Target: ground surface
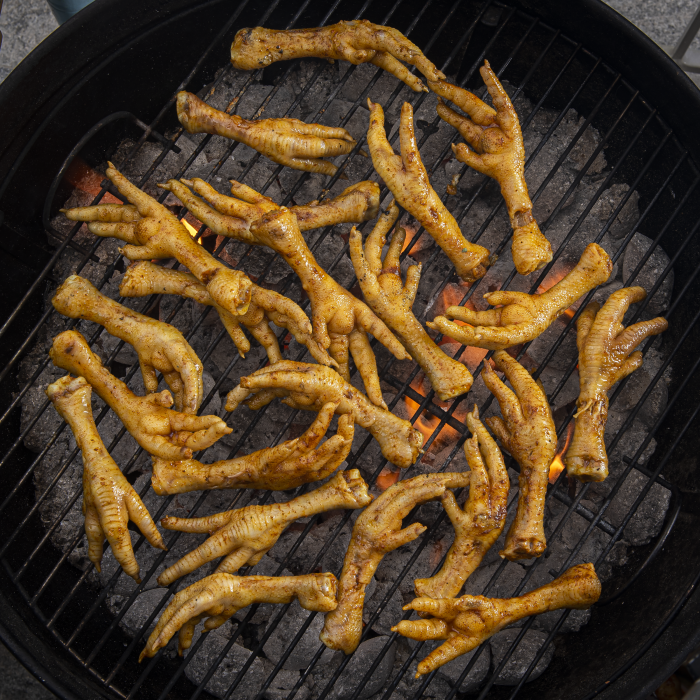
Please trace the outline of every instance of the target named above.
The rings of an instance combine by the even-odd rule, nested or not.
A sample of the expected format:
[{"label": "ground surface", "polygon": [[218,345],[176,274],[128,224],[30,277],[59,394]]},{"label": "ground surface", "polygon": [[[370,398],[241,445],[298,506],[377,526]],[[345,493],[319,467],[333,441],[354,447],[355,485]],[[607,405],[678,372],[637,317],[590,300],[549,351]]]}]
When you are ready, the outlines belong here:
[{"label": "ground surface", "polygon": [[[3,37],[0,53],[0,83],[14,68],[32,49],[58,26],[45,0],[4,0],[0,18],[0,27]],[[700,4],[697,0],[610,0],[608,4],[627,18],[660,45],[673,46],[679,39],[683,30]],[[55,696],[45,688],[15,660],[13,656],[0,643],[0,700],[50,700]],[[696,40],[694,47],[700,46],[700,41]]]}]

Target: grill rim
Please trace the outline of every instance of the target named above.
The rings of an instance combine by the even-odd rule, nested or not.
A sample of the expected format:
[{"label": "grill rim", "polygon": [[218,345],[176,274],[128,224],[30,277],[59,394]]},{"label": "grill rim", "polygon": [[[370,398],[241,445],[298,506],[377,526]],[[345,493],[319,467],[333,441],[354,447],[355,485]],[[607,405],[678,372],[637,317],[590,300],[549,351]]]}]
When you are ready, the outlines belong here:
[{"label": "grill rim", "polygon": [[[111,2],[114,0],[98,0],[98,4],[99,4],[103,6],[109,2]],[[589,2],[585,1],[580,4],[585,5],[597,5],[597,3],[595,2]],[[531,8],[528,8],[528,12],[532,14],[532,13],[536,14],[540,14],[542,13],[538,13],[535,9],[534,13]],[[567,31],[567,34],[571,35],[571,31]],[[0,100],[2,97],[2,93],[0,90]],[[521,3],[511,3],[514,4],[523,4]],[[587,42],[587,45],[590,45],[590,42]],[[666,59],[669,61],[670,63],[670,59]],[[634,31],[637,32],[636,28]],[[73,695],[69,696],[67,697],[73,697],[71,696]],[[614,14],[617,16],[615,12]],[[606,52],[601,52],[604,53]],[[670,64],[673,65],[675,64]]]}]

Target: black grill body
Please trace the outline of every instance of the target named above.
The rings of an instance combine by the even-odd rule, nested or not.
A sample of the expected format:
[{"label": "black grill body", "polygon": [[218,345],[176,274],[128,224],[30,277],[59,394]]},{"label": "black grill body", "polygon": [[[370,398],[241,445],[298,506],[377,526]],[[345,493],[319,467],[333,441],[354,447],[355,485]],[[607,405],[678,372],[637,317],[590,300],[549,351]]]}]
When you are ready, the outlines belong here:
[{"label": "black grill body", "polygon": [[[0,636],[19,658],[59,696],[67,698],[157,697],[187,698],[196,692],[176,661],[155,663],[150,671],[136,663],[138,648],[120,631],[94,590],[81,586],[80,574],[45,543],[19,582],[15,575],[45,536],[38,519],[29,516],[18,537],[16,530],[34,506],[34,488],[26,474],[36,456],[20,444],[17,365],[39,331],[45,313],[42,302],[58,246],[73,245],[68,239],[47,245],[46,226],[66,197],[60,173],[77,152],[97,160],[109,156],[124,137],[160,142],[165,153],[174,145],[166,136],[177,128],[172,97],[180,89],[201,90],[228,61],[228,48],[235,32],[243,26],[302,27],[360,16],[397,27],[418,44],[439,67],[452,55],[460,68],[451,70],[473,90],[481,85],[475,68],[485,55],[505,79],[523,89],[532,102],[559,111],[572,106],[604,135],[604,154],[615,170],[612,182],[636,183],[647,232],[655,230],[673,263],[675,285],[664,348],[674,361],[669,406],[653,433],[658,445],[644,472],[656,479],[661,473],[674,494],[665,529],[656,541],[638,549],[605,587],[604,604],[595,608],[590,623],[576,633],[557,637],[555,657],[544,675],[519,689],[495,685],[479,692],[481,696],[535,698],[643,698],[677,667],[700,636],[700,567],[698,475],[698,436],[700,332],[698,328],[700,249],[697,238],[700,209],[696,188],[698,183],[700,94],[675,64],[625,20],[596,0],[521,2],[504,5],[434,0],[425,12],[425,3],[378,1],[258,3],[167,1],[97,0],[39,46],[0,87],[4,129],[0,134],[1,294],[0,452],[2,456],[0,540],[3,544],[0,572]],[[395,388],[448,422],[429,400],[398,383]],[[278,64],[264,78],[274,83],[283,78],[288,65]],[[492,24],[481,21],[489,9],[496,10]],[[636,455],[630,455],[630,469],[638,468]],[[36,602],[37,590],[51,582]]]}]

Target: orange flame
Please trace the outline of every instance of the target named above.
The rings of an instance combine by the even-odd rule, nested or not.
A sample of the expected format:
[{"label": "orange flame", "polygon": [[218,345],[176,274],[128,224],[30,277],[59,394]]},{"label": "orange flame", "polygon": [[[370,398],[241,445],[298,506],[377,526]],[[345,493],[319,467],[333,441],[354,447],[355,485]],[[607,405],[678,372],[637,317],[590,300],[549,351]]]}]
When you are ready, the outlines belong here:
[{"label": "orange flame", "polygon": [[198,232],[197,229],[192,226],[186,219],[182,219],[182,223],[184,226],[188,231],[193,238],[196,238]]},{"label": "orange flame", "polygon": [[[425,441],[430,437],[437,426],[440,422],[438,418],[424,411],[418,416],[418,417],[414,424],[414,427],[421,432]],[[410,413],[415,414],[419,407],[419,404],[407,397],[403,398]]]},{"label": "orange flame", "polygon": [[377,478],[376,483],[379,488],[382,492],[398,482],[399,477],[399,472],[394,470],[389,467],[384,467]]},{"label": "orange flame", "polygon": [[567,430],[565,442],[563,447],[555,456],[549,468],[549,483],[554,484],[565,467],[563,460],[563,457],[567,451],[573,435],[574,426],[574,422],[570,420]]}]

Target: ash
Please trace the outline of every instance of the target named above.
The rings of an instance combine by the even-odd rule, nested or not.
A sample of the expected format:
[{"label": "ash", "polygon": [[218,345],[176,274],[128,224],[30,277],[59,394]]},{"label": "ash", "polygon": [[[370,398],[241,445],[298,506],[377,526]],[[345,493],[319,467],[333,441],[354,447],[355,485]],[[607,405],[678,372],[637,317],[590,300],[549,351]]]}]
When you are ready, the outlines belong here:
[{"label": "ash", "polygon": [[[546,510],[547,551],[539,561],[501,563],[502,536],[466,584],[463,593],[508,597],[548,583],[570,566],[597,560],[643,490],[647,494],[597,572],[604,581],[625,568],[630,548],[651,543],[663,526],[671,492],[624,462],[633,458],[641,468],[649,462],[657,444],[648,435],[668,402],[669,367],[643,403],[639,401],[665,361],[659,339],[647,348],[643,367],[633,374],[610,407],[605,443],[617,442],[610,454],[610,478],[587,488],[578,510],[570,511],[571,495],[561,483],[549,495]],[[132,535],[144,583],[139,587],[121,572],[108,548],[99,576],[89,564],[81,510],[81,459],[72,435],[45,400],[44,388],[64,373],[46,362],[52,338],[71,324],[52,314],[20,369],[20,386],[41,369],[22,401],[23,444],[37,455],[33,476],[40,517],[53,543],[97,590],[108,586],[107,606],[128,636],[150,634],[149,617],[171,599],[155,582],[158,574],[203,541],[203,536],[166,533],[168,553],[153,549]],[[414,678],[417,662],[436,646],[425,643],[409,664],[414,643],[400,637],[391,644],[390,629],[403,615],[402,606],[414,597],[413,579],[432,574],[451,544],[453,532],[438,503],[421,506],[417,519],[429,525],[427,546],[420,539],[385,556],[367,593],[364,617],[369,632],[327,697],[348,699],[373,661],[381,659],[359,698],[379,697],[393,686],[392,698],[412,698],[423,682]],[[279,606],[261,605],[245,625],[245,609],[208,637],[184,671],[191,682],[200,683],[223,648],[231,646],[222,664],[206,685],[207,691],[220,698],[256,648],[263,646],[235,692],[235,697],[253,698],[304,624],[309,627],[263,693],[270,700],[287,697],[319,650],[322,616],[294,604],[278,619]],[[572,269],[587,244],[595,239],[611,256],[626,245],[607,284],[594,293],[599,302],[624,285],[638,284],[649,289],[663,276],[663,283],[641,313],[641,320],[665,313],[675,284],[666,253],[657,245],[642,265],[654,232],[632,229],[639,217],[638,194],[619,182],[606,190],[585,217],[543,284],[548,287]],[[327,193],[323,176],[283,169],[246,147],[211,137],[184,171],[184,166],[206,137],[183,134],[176,141],[181,153],[169,152],[143,187],[156,198],[163,193],[155,185],[172,177],[202,177],[224,193],[229,179],[240,179],[280,203],[304,203],[322,196],[336,196],[351,182],[378,177],[360,154],[345,164],[349,182],[338,181]],[[482,293],[501,288],[513,269],[508,238],[510,230],[504,206],[486,226],[485,220],[500,197],[496,183],[488,183],[465,214],[464,210],[484,178],[456,161],[449,148],[457,133],[441,120],[434,127],[436,98],[429,93],[414,111],[420,150],[436,191],[443,196],[454,174],[461,174],[456,196],[444,196],[466,237],[501,253],[468,303],[485,310]],[[589,126],[542,192],[538,189],[583,122],[574,110],[568,112],[526,172],[538,222],[548,221],[546,234],[557,252],[610,170],[602,151],[589,163],[602,137]],[[158,315],[181,330],[204,362],[207,401],[200,412],[221,414],[225,394],[243,377],[267,363],[265,353],[256,343],[243,361],[228,337],[215,313],[204,313],[194,302],[165,297],[121,300],[128,307]],[[295,493],[210,492],[195,512],[198,492],[164,499],[150,490],[150,461],[128,434],[119,437],[120,421],[93,394],[93,407],[102,439],[137,490],[156,521],[164,515],[201,516],[233,507],[291,498]],[[355,515],[330,514],[317,518],[307,537],[292,554],[302,528],[292,526],[250,574],[290,575],[308,572],[311,561],[339,576]],[[575,331],[565,314],[526,348],[521,362],[540,373],[559,429],[578,395]],[[357,140],[365,136],[369,116],[364,101],[353,105],[376,69],[369,65],[357,66],[320,118],[316,113],[350,69],[346,63],[328,64],[289,117],[346,127]],[[257,414],[242,407],[229,422],[234,431],[199,457],[204,462],[240,455],[301,434],[314,417],[275,402]],[[423,323],[461,300],[470,288],[451,276],[451,264],[425,233],[412,239],[404,265],[423,262],[423,274],[413,311]],[[503,658],[518,630],[506,629],[475,651],[440,669],[424,690],[424,697],[444,697],[458,682],[460,692],[476,692]],[[208,230],[204,235],[229,265],[240,265],[257,283],[281,292],[303,305],[302,289],[288,268],[267,249],[212,237]],[[282,117],[320,64],[309,59],[281,89],[253,82],[236,105],[236,113],[249,118],[274,90],[262,117]],[[103,362],[138,394],[144,391],[135,353],[95,325],[82,321],[76,324]],[[345,247],[350,224],[305,234],[316,259],[342,284],[352,288],[356,279]],[[501,685],[516,685],[563,613],[559,610],[537,617],[495,682]],[[445,425],[422,457],[402,478],[442,469],[458,472],[467,468],[456,429]],[[116,241],[106,238],[80,272],[115,300],[124,269]],[[296,698],[315,700],[337,672],[343,654],[325,650],[298,689]],[[396,395],[397,388],[413,376],[414,363],[394,361],[382,383],[385,399],[395,413],[409,419],[417,408]],[[383,73],[368,95],[385,106],[387,131],[396,137],[401,104],[416,97],[405,86],[392,103],[386,103],[397,81]],[[462,425],[469,405],[479,404],[484,418],[500,411],[478,376],[469,395],[454,408],[454,418]],[[160,144],[145,142],[123,172],[137,183],[161,154]],[[228,69],[215,92],[206,100],[224,110],[248,76]],[[541,108],[524,133],[527,153],[534,151],[557,114]],[[384,465],[377,443],[370,440],[357,465],[367,479]],[[53,278],[60,282],[77,269],[83,254],[68,247],[57,263]],[[590,611],[571,611],[559,632],[573,633],[590,619]],[[487,351],[467,347],[457,358],[474,373]],[[544,673],[555,651],[552,645],[541,656],[530,681]],[[65,207],[89,204],[93,195],[75,189]],[[517,473],[512,470],[508,529],[518,498]],[[439,422],[428,410],[416,422],[429,435]],[[180,581],[179,590],[213,571],[214,562]],[[293,339],[284,350],[288,358],[311,361]],[[522,121],[532,111],[533,105],[521,94],[514,103]],[[516,276],[508,288],[528,292],[535,278]],[[118,164],[135,144],[125,140],[110,158]],[[410,383],[424,397],[430,389],[420,371]],[[89,248],[95,238],[82,226],[74,242]],[[382,346],[374,348],[380,369],[390,358]],[[356,427],[355,451],[369,438],[365,430]],[[52,223],[59,231],[68,232],[71,224],[59,215]],[[565,332],[564,339],[553,358],[544,364],[551,346]],[[449,339],[441,347],[453,357],[461,348]],[[585,173],[565,202],[560,201],[583,168]],[[406,214],[401,222],[413,233],[420,227]],[[602,526],[589,528],[591,519],[603,509]],[[179,212],[178,201],[169,194],[164,203]],[[453,405],[433,398],[433,405],[446,410]],[[625,197],[627,201],[612,222],[608,220]],[[175,639],[165,651],[174,659]],[[622,481],[610,504],[608,494]],[[55,287],[45,294],[47,309]],[[459,678],[476,655],[469,674]],[[241,633],[229,644],[239,624]]]}]

